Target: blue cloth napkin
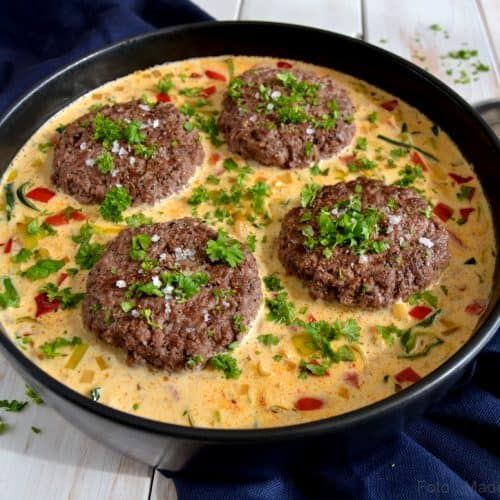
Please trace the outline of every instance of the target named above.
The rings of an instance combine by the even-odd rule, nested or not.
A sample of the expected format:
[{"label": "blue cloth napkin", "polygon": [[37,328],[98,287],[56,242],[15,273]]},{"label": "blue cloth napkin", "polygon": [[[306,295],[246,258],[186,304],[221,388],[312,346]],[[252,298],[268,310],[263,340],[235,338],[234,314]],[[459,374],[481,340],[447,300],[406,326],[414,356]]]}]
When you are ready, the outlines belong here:
[{"label": "blue cloth napkin", "polygon": [[[360,456],[346,456],[338,449],[319,450],[313,456],[299,457],[295,465],[281,466],[284,450],[267,450],[265,456],[260,450],[225,448],[202,452],[185,471],[174,476],[179,499],[304,499],[405,499],[434,498],[457,499],[500,498],[500,388],[499,379],[500,357],[500,335],[497,334],[470,369],[466,380],[444,399],[429,410],[425,417],[412,423],[406,431],[375,450]],[[18,97],[38,81],[62,66],[96,49],[124,38],[165,26],[210,19],[208,15],[186,0],[47,0],[41,4],[28,0],[0,1],[0,114]]]}]

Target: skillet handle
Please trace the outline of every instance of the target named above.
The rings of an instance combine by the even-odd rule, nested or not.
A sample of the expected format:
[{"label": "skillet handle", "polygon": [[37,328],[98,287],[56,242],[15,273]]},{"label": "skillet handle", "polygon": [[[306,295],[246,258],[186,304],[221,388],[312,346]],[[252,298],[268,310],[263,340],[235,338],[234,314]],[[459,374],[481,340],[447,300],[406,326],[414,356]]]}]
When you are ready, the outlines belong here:
[{"label": "skillet handle", "polygon": [[491,99],[493,100],[482,101],[473,105],[473,106],[492,129],[499,138],[500,136],[500,100],[496,99]]}]

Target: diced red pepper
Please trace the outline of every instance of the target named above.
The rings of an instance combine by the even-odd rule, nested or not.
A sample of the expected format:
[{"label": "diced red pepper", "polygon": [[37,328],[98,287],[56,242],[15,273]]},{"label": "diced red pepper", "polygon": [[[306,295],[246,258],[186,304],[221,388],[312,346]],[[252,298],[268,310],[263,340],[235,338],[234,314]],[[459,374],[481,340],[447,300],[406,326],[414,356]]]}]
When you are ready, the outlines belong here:
[{"label": "diced red pepper", "polygon": [[59,226],[64,225],[68,223],[72,220],[78,221],[82,221],[86,219],[86,216],[80,211],[72,209],[74,210],[64,210],[55,215],[49,216],[44,221],[53,226]]},{"label": "diced red pepper", "polygon": [[460,216],[461,218],[464,223],[467,222],[469,217],[471,213],[475,211],[475,209],[473,208],[463,208],[459,210]]},{"label": "diced red pepper", "polygon": [[49,301],[48,297],[46,293],[41,293],[35,296],[36,308],[36,318],[44,314],[58,310],[60,304],[58,300]]},{"label": "diced red pepper", "polygon": [[205,74],[208,78],[216,80],[225,82],[226,81],[226,77],[220,73],[211,70],[207,70],[206,69]]},{"label": "diced red pepper", "polygon": [[408,367],[403,370],[397,374],[394,377],[396,381],[400,383],[405,382],[417,382],[421,380],[421,376],[410,367]]},{"label": "diced red pepper", "polygon": [[420,153],[416,151],[413,151],[410,158],[412,162],[416,165],[422,166],[421,167],[423,171],[427,171],[429,170],[428,165],[426,161]]},{"label": "diced red pepper", "polygon": [[311,323],[315,322],[316,320],[315,316],[313,314],[309,314],[307,317],[307,321]]},{"label": "diced red pepper", "polygon": [[62,272],[58,278],[57,282],[57,286],[59,286],[65,281],[68,276],[68,274],[63,272],[63,274]]},{"label": "diced red pepper", "polygon": [[356,155],[350,154],[349,155],[345,155],[340,157],[340,160],[344,162],[346,164],[354,163],[357,159]]},{"label": "diced red pepper", "polygon": [[200,91],[199,95],[204,98],[207,98],[215,93],[217,89],[216,90],[216,86],[210,86]]},{"label": "diced red pepper", "polygon": [[37,187],[27,193],[26,197],[39,202],[46,203],[55,196],[55,192],[46,188],[42,187]]},{"label": "diced red pepper", "polygon": [[293,67],[294,66],[290,63],[285,61],[278,61],[276,64],[277,67],[281,69],[288,69]]},{"label": "diced red pepper", "polygon": [[359,376],[358,372],[347,372],[343,374],[343,379],[347,384],[352,386],[358,389],[360,388],[360,383]]},{"label": "diced red pepper", "polygon": [[308,411],[320,409],[325,403],[321,400],[316,398],[308,397],[304,397],[299,399],[295,402],[295,408],[300,411]]},{"label": "diced red pepper", "polygon": [[445,222],[451,217],[453,213],[453,209],[445,204],[441,203],[438,203],[434,208],[433,213],[438,217],[444,222]]},{"label": "diced red pepper", "polygon": [[167,94],[163,93],[158,93],[156,96],[157,102],[169,102],[171,101],[171,97]]},{"label": "diced red pepper", "polygon": [[388,111],[393,111],[398,105],[398,100],[394,99],[386,101],[385,101],[379,104],[384,109]]},{"label": "diced red pepper", "polygon": [[201,74],[196,72],[192,72],[190,75],[191,78],[200,78],[202,75]]},{"label": "diced red pepper", "polygon": [[209,158],[209,162],[211,165],[215,165],[220,159],[221,158],[219,154],[217,153],[213,153]]},{"label": "diced red pepper", "polygon": [[452,173],[447,174],[458,184],[463,184],[469,182],[473,179],[473,176],[463,177],[459,175]]},{"label": "diced red pepper", "polygon": [[475,315],[481,315],[486,309],[487,303],[483,300],[475,300],[466,306],[465,310],[468,314]]},{"label": "diced red pepper", "polygon": [[11,238],[5,243],[4,254],[8,254],[10,253],[12,249],[13,239]]},{"label": "diced red pepper", "polygon": [[428,316],[431,313],[432,309],[426,306],[416,306],[409,311],[409,315],[416,319],[421,320]]}]

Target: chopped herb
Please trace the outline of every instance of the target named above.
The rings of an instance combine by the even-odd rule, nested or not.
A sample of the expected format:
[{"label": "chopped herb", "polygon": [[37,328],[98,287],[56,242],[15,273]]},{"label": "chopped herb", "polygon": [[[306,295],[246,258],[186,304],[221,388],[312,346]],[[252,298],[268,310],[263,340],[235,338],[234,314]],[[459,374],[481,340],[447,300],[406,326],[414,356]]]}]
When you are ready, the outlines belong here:
[{"label": "chopped herb", "polygon": [[104,151],[96,158],[96,162],[98,169],[102,174],[106,174],[112,171],[114,167],[113,157],[112,156],[110,152]]},{"label": "chopped herb", "polygon": [[265,285],[268,291],[276,292],[282,290],[283,286],[279,277],[274,274],[266,276],[263,280]]},{"label": "chopped herb", "polygon": [[367,139],[368,138],[359,136],[356,140],[356,144],[355,149],[366,151],[367,149]]},{"label": "chopped herb", "polygon": [[26,385],[25,393],[26,397],[27,395],[35,405],[40,405],[44,403],[42,399],[38,394],[32,386]]},{"label": "chopped herb", "polygon": [[10,258],[13,263],[24,263],[28,261],[32,256],[33,255],[33,251],[26,248],[22,248],[17,254]]},{"label": "chopped herb", "polygon": [[242,316],[241,314],[235,314],[232,318],[232,322],[234,330],[238,333],[244,333],[247,329]]},{"label": "chopped herb", "polygon": [[14,400],[0,400],[0,408],[2,408],[9,412],[19,412],[23,410],[28,404],[27,400],[23,402],[22,401]]},{"label": "chopped herb", "polygon": [[172,79],[170,75],[164,75],[157,83],[155,87],[157,91],[164,94],[168,94],[169,92],[174,86]]},{"label": "chopped herb", "polygon": [[313,142],[309,141],[307,141],[304,145],[304,154],[306,158],[310,158],[312,156],[313,150],[313,146],[314,146]]},{"label": "chopped herb", "polygon": [[106,220],[114,222],[118,222],[123,221],[122,212],[131,206],[132,199],[127,190],[123,187],[113,187],[107,192],[103,201],[99,209],[101,216]]},{"label": "chopped herb", "polygon": [[284,291],[279,291],[274,298],[266,298],[265,302],[268,312],[266,319],[273,322],[288,325],[292,324],[295,318],[295,309],[294,304],[288,301],[288,294]]},{"label": "chopped herb", "polygon": [[402,187],[408,187],[414,184],[417,179],[424,179],[424,175],[420,166],[414,166],[407,164],[403,169],[399,171],[400,179],[393,184]]},{"label": "chopped herb", "polygon": [[301,190],[300,194],[300,198],[301,206],[305,208],[309,207],[313,202],[317,194],[321,188],[320,184],[312,183],[307,185]]},{"label": "chopped herb", "polygon": [[5,202],[6,208],[5,206],[7,221],[11,220],[13,213],[16,200],[15,198],[14,185],[13,183],[9,183],[4,186]]},{"label": "chopped herb", "polygon": [[25,277],[32,281],[43,279],[56,272],[60,270],[65,264],[65,260],[41,259],[33,265],[21,273],[21,276]]},{"label": "chopped herb", "polygon": [[72,339],[62,337],[58,337],[52,341],[48,341],[42,344],[40,348],[46,358],[52,359],[58,356],[62,356],[62,353],[59,352],[59,349],[65,347],[72,347],[81,344],[82,342],[81,338],[74,335]]},{"label": "chopped herb", "polygon": [[416,305],[421,302],[425,302],[426,303],[433,308],[437,308],[437,302],[438,300],[436,296],[429,291],[424,291],[422,292],[416,292],[410,296],[408,301],[410,305]]},{"label": "chopped herb", "polygon": [[42,432],[40,428],[33,426],[31,426],[31,431],[35,434],[40,434]]},{"label": "chopped herb", "polygon": [[62,309],[70,309],[75,307],[83,300],[85,293],[73,293],[70,287],[68,287],[61,289],[56,285],[52,283],[48,283],[41,288],[39,292],[45,293],[49,302],[58,301]]},{"label": "chopped herb", "polygon": [[235,267],[244,261],[245,257],[244,253],[239,242],[229,237],[225,231],[219,230],[216,240],[208,240],[206,248],[206,254],[212,262],[216,262],[223,261],[231,267]]},{"label": "chopped herb", "polygon": [[80,245],[75,256],[75,262],[83,269],[91,269],[101,257],[104,251],[104,245],[97,243],[89,243],[93,233],[92,225],[86,223],[81,226],[79,235],[73,236],[73,241],[80,244]]},{"label": "chopped herb", "polygon": [[143,225],[148,225],[152,224],[153,220],[151,217],[147,217],[142,213],[138,213],[132,215],[125,218],[125,222],[130,226],[135,228],[139,227]]},{"label": "chopped herb", "polygon": [[378,122],[378,114],[375,110],[368,115],[367,119],[370,123],[375,124]]},{"label": "chopped herb", "polygon": [[99,401],[99,400],[101,396],[101,389],[100,387],[96,387],[92,389],[91,389],[89,394],[92,401]]},{"label": "chopped herb", "polygon": [[238,368],[236,359],[230,355],[225,353],[223,353],[215,356],[210,359],[210,364],[213,368],[223,372],[226,379],[238,379],[242,371]]},{"label": "chopped herb", "polygon": [[192,368],[193,368],[199,365],[204,361],[203,357],[199,355],[194,355],[196,356],[191,356],[187,359],[186,364],[187,367]]},{"label": "chopped herb", "polygon": [[329,168],[326,168],[322,170],[321,169],[318,164],[314,164],[309,170],[310,174],[314,176],[320,175],[323,176],[327,176],[329,172]]},{"label": "chopped herb", "polygon": [[246,244],[248,248],[251,252],[255,252],[256,248],[256,235],[254,234],[250,234],[247,236],[246,243]]},{"label": "chopped herb", "polygon": [[28,235],[37,236],[41,237],[41,238],[57,234],[57,232],[51,225],[46,222],[40,224],[37,218],[33,218],[26,226],[26,231]]},{"label": "chopped herb", "polygon": [[188,200],[188,204],[193,205],[199,205],[204,202],[208,201],[209,199],[208,191],[202,186],[197,186],[193,191],[189,199]]},{"label": "chopped herb", "polygon": [[46,153],[53,146],[52,142],[48,142],[46,143],[42,143],[38,144],[38,150],[41,152]]},{"label": "chopped herb", "polygon": [[120,304],[122,311],[126,313],[130,312],[135,306],[136,305],[135,302],[131,301],[122,301]]},{"label": "chopped herb", "polygon": [[161,279],[165,285],[168,285],[173,287],[172,295],[179,301],[184,301],[189,299],[198,293],[203,286],[207,285],[209,281],[209,277],[206,273],[200,272],[196,272],[192,274],[185,274],[177,271],[175,272],[166,272],[161,274]]},{"label": "chopped herb", "polygon": [[468,60],[478,55],[478,51],[476,50],[462,49],[456,51],[452,51],[448,53],[448,57],[455,59]]},{"label": "chopped herb", "polygon": [[272,334],[264,334],[258,336],[257,339],[260,343],[266,346],[278,345],[279,343],[279,337],[276,336]]},{"label": "chopped herb", "polygon": [[461,185],[463,186],[460,186],[460,191],[456,193],[457,200],[458,199],[463,201],[467,201],[470,200],[475,190],[475,188],[470,186],[465,185]]}]

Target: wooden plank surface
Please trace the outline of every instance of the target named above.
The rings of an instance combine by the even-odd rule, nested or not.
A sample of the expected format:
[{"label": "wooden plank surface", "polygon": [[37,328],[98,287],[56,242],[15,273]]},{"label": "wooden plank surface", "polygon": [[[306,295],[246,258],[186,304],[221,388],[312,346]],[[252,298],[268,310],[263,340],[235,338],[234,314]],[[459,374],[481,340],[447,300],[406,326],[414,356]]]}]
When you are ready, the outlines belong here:
[{"label": "wooden plank surface", "polygon": [[[38,406],[31,403],[20,413],[2,411],[0,415],[9,428],[0,436],[0,499],[32,500],[81,500],[122,499],[140,500],[148,498],[151,480],[151,471],[149,467],[129,459],[105,447],[89,438],[60,417],[50,408],[45,405]],[[4,357],[0,354],[0,399],[10,399],[27,400],[24,382],[10,366]],[[42,430],[38,435],[31,431],[32,425]]]},{"label": "wooden plank surface", "polygon": [[[353,36],[363,36],[367,40],[397,53],[426,67],[452,85],[471,102],[500,96],[498,80],[498,55],[500,51],[500,0],[420,0],[416,3],[387,0],[195,0],[196,4],[218,19],[250,19],[282,21],[329,29]],[[111,451],[87,437],[61,418],[48,407],[31,405],[20,413],[0,413],[10,427],[0,438],[0,498],[51,500],[81,499],[112,500],[173,500],[177,498],[172,481],[142,465]],[[455,76],[445,74],[451,63],[439,56],[462,48],[477,49],[482,61],[491,67],[490,72],[479,74],[479,80],[468,85],[454,83]],[[24,383],[0,355],[0,399],[24,399]],[[31,433],[31,426],[42,428],[42,434]],[[431,24],[442,26],[442,31],[429,30]]]},{"label": "wooden plank surface", "polygon": [[332,30],[352,36],[361,36],[362,32],[361,11],[361,0],[247,0],[243,0],[240,19],[245,20],[256,20],[285,22],[316,27],[323,29]]},{"label": "wooden plank surface", "polygon": [[[500,90],[495,61],[492,57],[488,36],[476,0],[421,0],[409,3],[398,0],[366,0],[364,4],[364,37],[367,41],[379,45],[408,59],[424,67],[453,87],[466,99],[472,103],[500,96]],[[448,57],[449,52],[456,52],[462,49],[477,50],[478,56],[465,61]],[[489,71],[475,74],[471,64],[478,60],[490,67]],[[467,79],[460,71],[465,71],[470,79],[470,83],[459,83]]]}]

